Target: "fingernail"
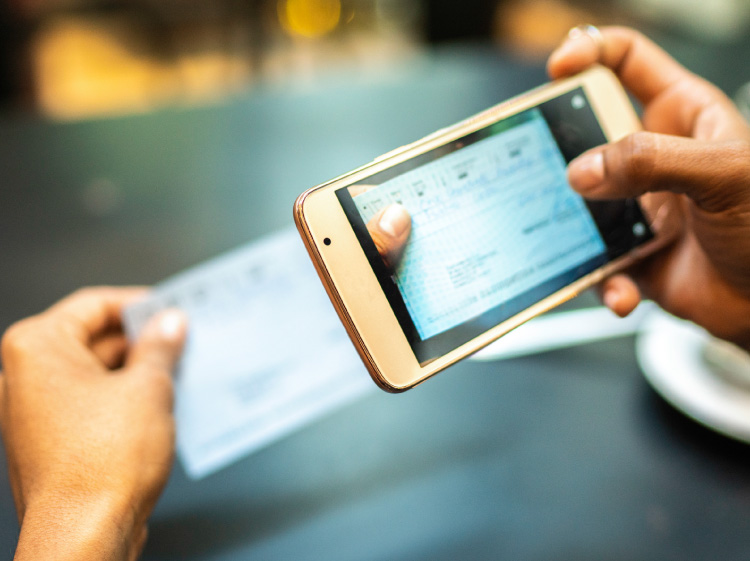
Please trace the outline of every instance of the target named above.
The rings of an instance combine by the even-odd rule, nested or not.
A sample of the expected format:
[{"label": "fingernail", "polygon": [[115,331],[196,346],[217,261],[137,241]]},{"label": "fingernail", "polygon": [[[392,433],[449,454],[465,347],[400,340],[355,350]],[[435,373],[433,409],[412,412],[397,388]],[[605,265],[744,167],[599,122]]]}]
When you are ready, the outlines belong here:
[{"label": "fingernail", "polygon": [[568,177],[572,187],[580,192],[584,192],[592,190],[598,186],[604,181],[605,177],[604,157],[601,151],[591,153],[581,156],[570,163],[568,171]]},{"label": "fingernail", "polygon": [[404,233],[409,226],[411,219],[405,208],[399,204],[391,204],[382,215],[378,223],[381,230],[393,237],[398,237]]},{"label": "fingernail", "polygon": [[161,313],[158,322],[158,329],[161,336],[166,339],[178,339],[184,332],[187,325],[187,316],[181,310],[175,309],[168,309]]}]

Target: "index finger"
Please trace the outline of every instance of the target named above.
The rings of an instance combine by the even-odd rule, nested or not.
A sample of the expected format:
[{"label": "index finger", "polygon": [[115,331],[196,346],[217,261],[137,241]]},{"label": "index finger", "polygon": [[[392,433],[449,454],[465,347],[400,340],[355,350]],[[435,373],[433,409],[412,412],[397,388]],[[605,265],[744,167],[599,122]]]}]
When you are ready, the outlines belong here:
[{"label": "index finger", "polygon": [[601,64],[611,69],[618,77],[624,86],[634,94],[642,103],[647,104],[657,96],[678,83],[686,80],[698,82],[699,78],[687,70],[657,45],[636,30],[622,27],[604,27],[599,30],[601,34],[601,45],[592,34],[580,33],[571,36],[549,57],[547,69],[553,79],[577,73],[596,63]]},{"label": "index finger", "polygon": [[63,327],[68,328],[75,338],[83,343],[87,343],[95,336],[107,331],[121,328],[121,315],[124,307],[145,295],[147,289],[143,287],[93,287],[81,289],[63,299],[49,308],[42,316],[47,318],[54,319]]}]

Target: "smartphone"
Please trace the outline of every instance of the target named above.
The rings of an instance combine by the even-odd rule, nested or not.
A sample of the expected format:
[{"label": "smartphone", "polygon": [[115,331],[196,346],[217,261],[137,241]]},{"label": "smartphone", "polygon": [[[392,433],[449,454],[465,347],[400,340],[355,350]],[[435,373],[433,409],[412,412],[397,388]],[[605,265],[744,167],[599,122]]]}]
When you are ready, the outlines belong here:
[{"label": "smartphone", "polygon": [[[542,86],[381,157],[366,165],[301,194],[293,205],[296,225],[332,302],[375,383],[390,393],[408,390],[536,316],[565,301],[665,244],[668,236],[655,221],[656,212],[645,212],[637,200],[586,201],[571,189],[566,178],[566,164],[587,149],[622,138],[640,128],[638,117],[616,77],[607,68],[595,67],[576,76]],[[398,261],[383,257],[367,225],[395,203],[407,210],[412,226]]]}]

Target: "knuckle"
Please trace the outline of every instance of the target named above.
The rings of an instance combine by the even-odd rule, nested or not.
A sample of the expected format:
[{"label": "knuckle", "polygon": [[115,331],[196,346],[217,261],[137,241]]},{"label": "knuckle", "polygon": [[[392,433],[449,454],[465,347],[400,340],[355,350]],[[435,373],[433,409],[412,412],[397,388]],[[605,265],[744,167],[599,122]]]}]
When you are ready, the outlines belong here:
[{"label": "knuckle", "polygon": [[726,161],[735,172],[738,178],[742,178],[746,181],[750,181],[750,140],[740,140],[732,141],[727,148]]},{"label": "knuckle", "polygon": [[32,353],[38,344],[39,321],[37,317],[31,317],[17,322],[9,327],[3,336],[0,342],[0,353],[4,360],[11,360],[20,356]]},{"label": "knuckle", "polygon": [[746,204],[750,202],[750,140],[739,140],[731,143],[726,151],[726,155],[723,166],[726,171],[726,184],[721,191],[734,195],[732,198],[738,204]]},{"label": "knuckle", "polygon": [[[691,195],[702,209],[712,213],[717,212],[723,212],[745,214],[750,203],[750,143],[743,140],[732,140],[713,146],[698,161],[699,165],[708,172],[704,173],[699,188]],[[684,181],[689,184],[689,177]]]},{"label": "knuckle", "polygon": [[621,25],[615,25],[611,26],[608,26],[603,29],[603,32],[610,36],[618,43],[625,46],[625,51],[626,53],[640,46],[648,40],[645,35],[635,28]]},{"label": "knuckle", "polygon": [[609,27],[611,31],[618,34],[631,42],[643,40],[645,37],[640,31],[632,27],[621,25],[614,25]]},{"label": "knuckle", "polygon": [[750,139],[737,140],[734,146],[734,158],[741,168],[742,171],[745,178],[750,178]]},{"label": "knuckle", "polygon": [[90,300],[96,298],[98,298],[101,292],[101,287],[83,287],[74,291],[68,298],[72,301],[77,301]]},{"label": "knuckle", "polygon": [[63,299],[64,302],[78,304],[96,302],[103,302],[107,296],[118,290],[118,289],[108,286],[88,286],[79,288]]},{"label": "knuckle", "polygon": [[635,133],[624,138],[617,146],[614,178],[630,183],[636,182],[642,186],[652,187],[654,180],[655,158],[658,148],[652,135],[641,133]]}]

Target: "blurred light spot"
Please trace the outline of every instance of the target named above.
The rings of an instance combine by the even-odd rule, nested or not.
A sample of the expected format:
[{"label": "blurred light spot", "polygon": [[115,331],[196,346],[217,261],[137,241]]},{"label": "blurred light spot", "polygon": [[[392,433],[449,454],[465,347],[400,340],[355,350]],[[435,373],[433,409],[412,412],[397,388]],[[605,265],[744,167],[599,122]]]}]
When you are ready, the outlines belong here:
[{"label": "blurred light spot", "polygon": [[598,20],[592,12],[573,6],[587,2],[570,2],[566,0],[507,0],[497,4],[494,20],[493,32],[496,39],[522,56],[532,59],[546,59],[552,49],[559,45],[571,27],[581,22],[587,22],[596,25]]},{"label": "blurred light spot", "polygon": [[98,217],[102,217],[110,215],[117,211],[122,204],[123,196],[119,187],[112,180],[105,178],[95,178],[83,188],[81,195],[81,199],[84,209],[91,214]]},{"label": "blurred light spot", "polygon": [[341,16],[341,0],[279,0],[277,5],[279,19],[285,30],[291,34],[312,38],[320,37],[332,31],[338,26]]}]

